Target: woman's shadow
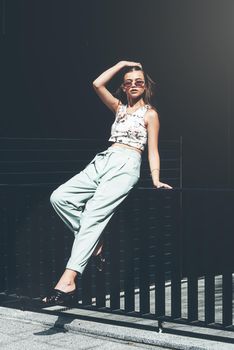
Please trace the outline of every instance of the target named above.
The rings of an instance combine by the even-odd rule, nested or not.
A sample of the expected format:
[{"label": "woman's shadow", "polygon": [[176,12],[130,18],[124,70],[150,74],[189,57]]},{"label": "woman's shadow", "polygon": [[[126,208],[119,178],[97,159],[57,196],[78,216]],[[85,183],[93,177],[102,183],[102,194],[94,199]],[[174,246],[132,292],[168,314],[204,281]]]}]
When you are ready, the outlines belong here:
[{"label": "woman's shadow", "polygon": [[40,300],[36,299],[32,300],[32,299],[21,298],[20,307],[21,310],[26,311],[36,312],[37,313],[58,316],[57,320],[55,322],[51,327],[46,330],[41,331],[32,333],[35,335],[51,335],[59,333],[64,333],[68,332],[68,329],[66,329],[66,325],[71,323],[74,319],[77,319],[77,316],[71,314],[61,315],[58,313],[74,309],[72,308],[76,306],[74,302],[74,305],[64,306],[62,307],[58,310],[48,310],[44,309],[44,306]]},{"label": "woman's shadow", "polygon": [[65,328],[65,325],[69,324],[76,318],[71,316],[70,315],[65,317],[60,315],[56,321],[55,321],[54,325],[47,329],[42,331],[32,333],[35,335],[44,336],[46,336],[61,333],[65,333],[69,331]]}]

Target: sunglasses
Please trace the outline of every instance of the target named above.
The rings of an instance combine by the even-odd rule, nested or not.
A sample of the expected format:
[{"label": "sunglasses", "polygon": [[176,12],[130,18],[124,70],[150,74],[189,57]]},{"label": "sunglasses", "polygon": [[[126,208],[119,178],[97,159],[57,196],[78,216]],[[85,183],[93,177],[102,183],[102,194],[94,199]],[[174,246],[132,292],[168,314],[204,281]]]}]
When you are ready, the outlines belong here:
[{"label": "sunglasses", "polygon": [[[135,86],[140,88],[144,87],[145,83],[145,81],[141,80],[136,80],[135,82]],[[133,82],[129,80],[129,81],[122,82],[124,83],[122,84],[124,88],[125,87],[127,89],[131,88]]]}]

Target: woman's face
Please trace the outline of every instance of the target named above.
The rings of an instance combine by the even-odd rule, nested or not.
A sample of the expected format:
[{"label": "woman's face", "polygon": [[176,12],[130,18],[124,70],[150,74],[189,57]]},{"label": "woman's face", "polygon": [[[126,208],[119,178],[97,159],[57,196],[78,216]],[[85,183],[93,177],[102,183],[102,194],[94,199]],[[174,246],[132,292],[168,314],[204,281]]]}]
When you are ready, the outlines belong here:
[{"label": "woman's face", "polygon": [[133,72],[129,72],[124,75],[124,79],[122,84],[122,88],[125,93],[126,93],[127,97],[132,98],[136,98],[140,96],[144,93],[145,89],[145,82],[144,75],[142,71],[131,71]]}]

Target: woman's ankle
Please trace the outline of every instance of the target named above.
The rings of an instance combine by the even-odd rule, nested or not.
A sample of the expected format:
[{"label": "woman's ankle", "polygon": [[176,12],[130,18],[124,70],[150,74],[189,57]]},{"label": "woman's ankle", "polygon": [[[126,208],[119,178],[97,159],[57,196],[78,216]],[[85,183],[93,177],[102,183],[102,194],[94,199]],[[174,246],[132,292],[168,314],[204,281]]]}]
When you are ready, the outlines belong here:
[{"label": "woman's ankle", "polygon": [[64,292],[68,292],[72,291],[76,289],[76,285],[74,281],[65,281],[61,280],[56,284],[55,289],[58,289]]},{"label": "woman's ankle", "polygon": [[77,272],[73,270],[67,269],[66,269],[61,277],[55,287],[57,289],[59,289],[65,292],[68,291],[74,290],[76,286],[76,282]]}]

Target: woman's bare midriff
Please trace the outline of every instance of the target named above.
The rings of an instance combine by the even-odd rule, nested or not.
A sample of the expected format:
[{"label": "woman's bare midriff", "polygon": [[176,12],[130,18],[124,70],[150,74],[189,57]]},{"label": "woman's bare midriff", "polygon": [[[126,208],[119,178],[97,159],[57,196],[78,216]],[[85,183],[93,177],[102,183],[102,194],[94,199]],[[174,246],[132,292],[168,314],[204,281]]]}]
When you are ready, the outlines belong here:
[{"label": "woman's bare midriff", "polygon": [[142,154],[142,151],[139,149],[135,147],[124,144],[118,143],[114,143],[110,146],[112,147],[115,146],[133,149],[137,151],[141,154]]}]

